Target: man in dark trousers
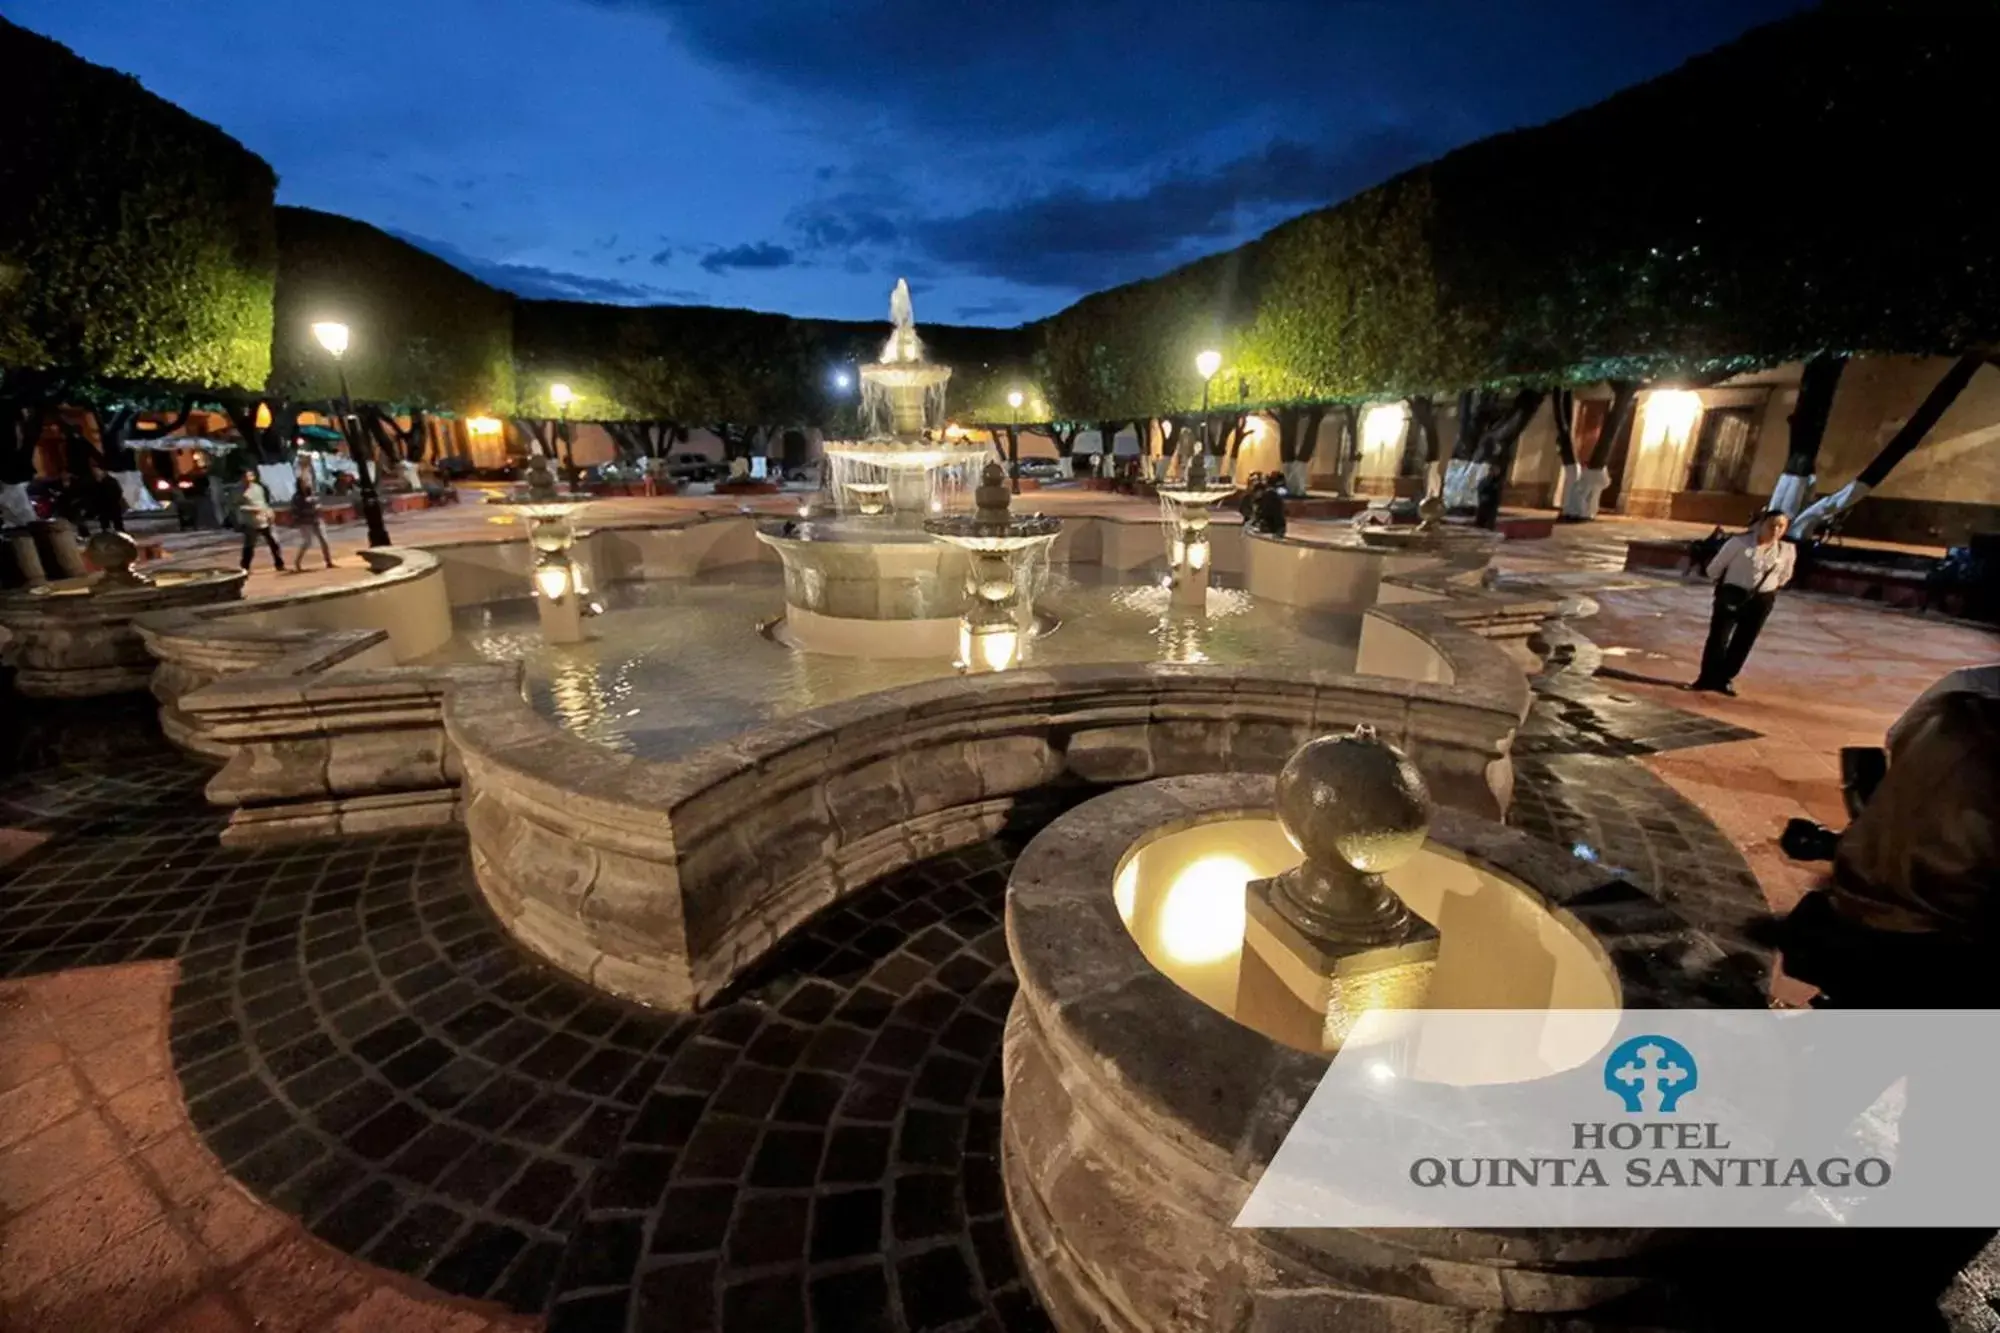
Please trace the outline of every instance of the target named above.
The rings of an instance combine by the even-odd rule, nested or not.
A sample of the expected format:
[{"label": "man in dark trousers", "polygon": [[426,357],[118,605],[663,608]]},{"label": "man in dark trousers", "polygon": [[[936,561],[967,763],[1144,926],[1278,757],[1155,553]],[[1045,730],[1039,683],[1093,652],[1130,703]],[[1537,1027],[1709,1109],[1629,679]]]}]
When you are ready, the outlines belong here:
[{"label": "man in dark trousers", "polygon": [[1792,580],[1795,562],[1795,548],[1783,540],[1790,521],[1782,512],[1765,511],[1754,519],[1748,531],[1727,541],[1704,570],[1716,583],[1710,626],[1698,676],[1688,689],[1734,695],[1733,681],[1743,667],[1774,604],[1776,592]]}]

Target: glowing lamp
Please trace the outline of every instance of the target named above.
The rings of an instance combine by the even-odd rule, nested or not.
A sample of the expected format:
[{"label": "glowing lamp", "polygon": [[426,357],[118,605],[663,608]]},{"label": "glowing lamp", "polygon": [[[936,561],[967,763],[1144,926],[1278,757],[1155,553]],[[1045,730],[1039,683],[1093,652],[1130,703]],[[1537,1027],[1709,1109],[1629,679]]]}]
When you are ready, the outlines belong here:
[{"label": "glowing lamp", "polygon": [[1018,390],[1010,392],[1007,397],[1009,407],[1018,411],[1022,406],[1025,400],[1023,393]]},{"label": "glowing lamp", "polygon": [[557,564],[542,566],[534,572],[534,580],[540,595],[551,601],[560,601],[569,591],[569,572],[566,566]]},{"label": "glowing lamp", "polygon": [[267,429],[271,426],[273,418],[268,403],[259,403],[255,417],[254,424],[257,429]]},{"label": "glowing lamp", "polygon": [[1687,390],[1661,390],[1648,394],[1644,407],[1649,429],[1643,434],[1654,440],[1685,439],[1692,430],[1703,409],[1699,393]]},{"label": "glowing lamp", "polygon": [[560,409],[566,409],[574,400],[576,396],[570,387],[565,383],[558,382],[550,385],[549,396],[552,402]]},{"label": "glowing lamp", "polygon": [[1220,352],[1212,349],[1200,352],[1196,358],[1196,366],[1199,373],[1205,381],[1213,378],[1219,371],[1222,361]]},{"label": "glowing lamp", "polygon": [[1186,549],[1187,566],[1192,570],[1199,571],[1205,568],[1208,562],[1210,545],[1206,537],[1198,537],[1188,543]]},{"label": "glowing lamp", "polygon": [[977,636],[978,662],[984,670],[997,672],[1009,669],[1014,665],[1019,649],[1019,631],[1012,628],[988,629]]},{"label": "glowing lamp", "polygon": [[1159,936],[1162,947],[1177,962],[1193,964],[1214,963],[1241,949],[1245,924],[1245,888],[1256,874],[1248,863],[1235,856],[1218,854],[1200,857],[1181,870],[1167,890],[1161,905]]},{"label": "glowing lamp", "polygon": [[313,323],[311,330],[315,338],[326,351],[337,358],[344,354],[349,345],[349,328],[343,323],[327,321]]},{"label": "glowing lamp", "polygon": [[1170,565],[1175,568],[1179,568],[1186,562],[1187,550],[1186,542],[1181,537],[1174,537],[1170,543]]},{"label": "glowing lamp", "polygon": [[486,438],[498,436],[502,429],[502,424],[498,419],[484,416],[467,418],[466,424],[469,435],[476,438]]}]

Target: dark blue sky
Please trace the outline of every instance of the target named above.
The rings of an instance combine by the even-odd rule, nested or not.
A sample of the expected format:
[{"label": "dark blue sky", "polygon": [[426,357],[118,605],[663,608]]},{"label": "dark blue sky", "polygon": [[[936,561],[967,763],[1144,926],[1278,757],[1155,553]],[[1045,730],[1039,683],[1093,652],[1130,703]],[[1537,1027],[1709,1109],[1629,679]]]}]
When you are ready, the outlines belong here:
[{"label": "dark blue sky", "polygon": [[227,129],[278,169],[281,201],[350,214],[403,235],[518,293],[631,302],[709,302],[829,317],[881,319],[894,277],[911,278],[920,320],[1011,324],[1051,312],[1085,292],[1170,269],[1486,133],[1545,120],[1669,68],[1757,23],[1804,7],[1792,0],[1078,0],[341,0],[0,0],[0,15],[51,36]]}]

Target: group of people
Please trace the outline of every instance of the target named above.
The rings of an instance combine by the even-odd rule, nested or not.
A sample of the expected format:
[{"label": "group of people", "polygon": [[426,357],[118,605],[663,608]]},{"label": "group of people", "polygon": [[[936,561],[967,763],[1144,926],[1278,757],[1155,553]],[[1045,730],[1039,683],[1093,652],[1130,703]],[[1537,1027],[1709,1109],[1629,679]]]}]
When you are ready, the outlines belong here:
[{"label": "group of people", "polygon": [[[235,521],[242,535],[241,568],[250,571],[259,539],[269,548],[276,571],[283,573],[286,569],[282,550],[275,534],[276,510],[268,490],[255,470],[243,471]],[[316,539],[326,568],[335,566],[316,490],[310,473],[302,467],[296,475],[294,492],[289,507],[292,524],[299,536],[294,558],[295,572],[304,572],[304,561]]]},{"label": "group of people", "polygon": [[1247,530],[1279,538],[1285,537],[1287,523],[1285,505],[1287,494],[1283,478],[1276,474],[1252,473],[1238,498],[1238,511]]}]

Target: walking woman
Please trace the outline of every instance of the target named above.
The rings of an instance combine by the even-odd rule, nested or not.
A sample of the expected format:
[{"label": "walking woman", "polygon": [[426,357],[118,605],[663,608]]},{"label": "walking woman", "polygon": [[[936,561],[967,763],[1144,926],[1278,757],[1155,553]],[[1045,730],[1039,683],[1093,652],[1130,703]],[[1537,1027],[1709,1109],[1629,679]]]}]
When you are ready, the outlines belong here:
[{"label": "walking woman", "polygon": [[294,556],[294,568],[304,573],[304,561],[315,536],[327,569],[333,568],[334,563],[311,475],[306,469],[300,468],[291,505],[291,518],[300,538]]},{"label": "walking woman", "polygon": [[237,512],[237,522],[242,534],[241,566],[246,572],[250,570],[257,540],[260,536],[271,551],[273,563],[281,574],[285,568],[280,547],[272,530],[274,513],[268,492],[254,471],[245,470]]},{"label": "walking woman", "polygon": [[1790,521],[1782,512],[1766,511],[1757,515],[1748,531],[1727,541],[1708,564],[1705,574],[1716,581],[1711,621],[1698,678],[1687,688],[1734,696],[1733,680],[1742,669],[1774,604],[1776,591],[1792,581],[1796,550],[1783,540]]}]

